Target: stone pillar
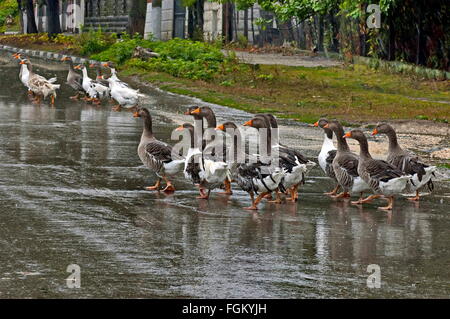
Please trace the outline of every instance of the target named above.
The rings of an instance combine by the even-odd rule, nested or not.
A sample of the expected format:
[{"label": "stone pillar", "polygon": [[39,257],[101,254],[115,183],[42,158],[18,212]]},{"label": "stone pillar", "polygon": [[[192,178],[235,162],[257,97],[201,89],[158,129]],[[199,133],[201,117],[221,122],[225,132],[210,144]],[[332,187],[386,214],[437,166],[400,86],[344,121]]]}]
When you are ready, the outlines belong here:
[{"label": "stone pillar", "polygon": [[148,39],[151,33],[155,39],[161,39],[161,12],[162,0],[147,0],[147,9],[145,23],[144,38]]}]

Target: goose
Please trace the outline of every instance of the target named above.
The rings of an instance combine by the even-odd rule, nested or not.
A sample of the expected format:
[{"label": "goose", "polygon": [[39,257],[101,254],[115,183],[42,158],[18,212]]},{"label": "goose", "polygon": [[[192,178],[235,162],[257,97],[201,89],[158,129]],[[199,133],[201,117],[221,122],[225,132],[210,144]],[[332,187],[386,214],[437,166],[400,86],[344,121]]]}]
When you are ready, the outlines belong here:
[{"label": "goose", "polygon": [[[231,162],[230,169],[232,178],[237,182],[241,189],[249,194],[251,199],[252,205],[243,209],[256,210],[258,209],[258,205],[263,198],[270,194],[278,188],[285,174],[284,170],[277,167],[272,171],[270,171],[270,163],[264,163],[259,161],[257,157],[252,157],[251,155],[239,153],[238,146],[240,141],[242,141],[240,132],[236,125],[232,122],[226,122],[216,127],[216,129],[223,131],[227,134],[232,134],[234,138],[233,147],[233,157],[226,157]],[[257,195],[255,200],[255,194]]]},{"label": "goose", "polygon": [[143,130],[137,152],[143,164],[157,175],[157,180],[154,186],[145,187],[148,190],[160,190],[161,179],[165,180],[166,186],[163,190],[165,192],[174,192],[175,188],[169,178],[180,172],[183,168],[185,160],[177,154],[172,154],[172,146],[156,139],[153,133],[152,122],[152,118],[147,108],[139,108],[132,116],[136,118],[142,118],[144,123]]},{"label": "goose", "polygon": [[387,135],[389,142],[389,147],[388,151],[387,162],[393,165],[405,173],[412,175],[411,181],[408,185],[408,190],[416,192],[416,196],[407,199],[418,202],[420,198],[419,189],[426,185],[427,185],[431,192],[434,188],[432,177],[436,170],[436,166],[430,166],[422,162],[422,160],[414,153],[403,150],[398,143],[395,130],[387,123],[378,123],[372,133],[374,135],[382,133]]},{"label": "goose", "polygon": [[351,138],[358,141],[360,146],[360,157],[357,170],[359,175],[371,188],[376,195],[371,195],[360,202],[364,203],[369,202],[381,195],[388,200],[388,205],[384,207],[379,207],[379,209],[386,210],[393,210],[394,195],[402,192],[406,187],[411,175],[406,175],[399,169],[385,161],[373,159],[370,154],[367,139],[363,132],[358,129],[354,129],[344,135],[343,138]]},{"label": "goose", "polygon": [[51,104],[54,105],[56,96],[56,90],[60,88],[60,84],[53,84],[56,79],[57,78],[53,78],[49,80],[45,79],[44,77],[34,73],[30,62],[27,58],[18,62],[22,65],[26,65],[29,73],[28,84],[29,89],[36,95],[36,102],[40,104],[42,96],[45,99],[49,95],[51,99]]},{"label": "goose", "polygon": [[[194,124],[195,140],[195,147],[190,149],[186,158],[185,167],[185,171],[187,167],[187,163],[194,161],[194,163],[199,163],[199,178],[200,176],[199,190],[200,194],[199,199],[209,199],[210,192],[214,189],[220,187],[229,176],[228,164],[219,158],[219,154],[214,153],[214,148],[208,140],[204,148],[202,138],[197,132],[203,133],[203,121],[196,120]],[[190,114],[202,119],[205,118],[210,125],[214,124],[214,129],[216,122],[215,116],[211,109],[207,107],[200,107],[190,112]],[[205,152],[206,149],[212,149],[213,151],[209,152]],[[196,182],[191,179],[194,183]]]},{"label": "goose", "polygon": [[337,121],[331,121],[323,126],[332,130],[336,137],[337,143],[337,150],[336,155],[332,162],[332,166],[338,183],[342,188],[342,192],[331,197],[336,198],[350,197],[350,193],[359,193],[360,195],[359,200],[350,202],[353,204],[362,204],[363,196],[363,191],[369,191],[370,189],[369,185],[361,177],[358,172],[358,167],[359,159],[357,155],[351,152],[346,140],[344,137],[344,130],[341,124]]},{"label": "goose", "polygon": [[252,119],[244,123],[244,125],[258,129],[266,129],[267,135],[266,140],[263,140],[262,134],[260,134],[260,146],[266,143],[269,158],[276,154],[278,155],[279,167],[285,171],[285,175],[276,192],[276,199],[270,202],[281,203],[280,191],[288,191],[292,196],[286,200],[294,202],[298,199],[297,190],[298,186],[305,180],[305,174],[308,170],[308,168],[315,165],[315,163],[309,161],[296,151],[285,146],[282,146],[278,144],[274,145],[272,143],[272,131],[269,126],[270,125],[268,120],[261,116],[257,116]]},{"label": "goose", "polygon": [[[207,128],[212,130],[216,129],[217,120],[214,112],[211,108],[207,106],[201,107],[190,107],[188,110],[189,114],[193,116],[195,120],[199,120],[203,121],[203,117],[205,119],[207,124]],[[225,143],[220,144],[220,140],[208,140],[208,141],[204,139],[202,142],[202,148],[203,152],[207,153],[211,153],[211,155],[222,160],[225,160],[224,156],[226,155],[227,151]],[[223,182],[224,187],[225,191],[219,194],[232,195],[232,188],[231,183],[232,179],[229,175]],[[215,150],[222,148],[220,154],[215,155]],[[202,134],[204,134],[203,123],[202,125]]]},{"label": "goose", "polygon": [[190,141],[188,152],[185,160],[184,169],[184,174],[185,178],[191,181],[197,186],[201,183],[200,174],[200,168],[199,163],[196,163],[194,158],[191,153],[196,149],[195,144],[195,137],[194,126],[189,123],[185,123],[176,128],[177,131],[188,130]]},{"label": "goose", "polygon": [[[109,86],[109,82],[105,79],[102,73],[101,64],[100,62],[94,62],[89,65],[90,68],[95,68],[96,72],[96,81],[98,81],[100,83],[105,86]],[[109,95],[109,90],[108,93]]]},{"label": "goose", "polygon": [[85,93],[85,92],[83,88],[83,78],[80,74],[75,71],[73,62],[71,57],[67,56],[61,59],[62,62],[68,62],[69,67],[68,68],[67,82],[65,82],[77,92],[75,96],[71,96],[70,98],[73,99],[78,100],[80,95]]},{"label": "goose", "polygon": [[139,90],[135,90],[128,87],[129,86],[124,86],[113,78],[109,77],[107,80],[109,84],[109,88],[111,97],[118,103],[112,110],[119,111],[124,107],[128,109],[136,108],[140,97],[143,97],[143,95],[139,93]]},{"label": "goose", "polygon": [[109,68],[111,73],[110,77],[114,82],[120,86],[129,88],[128,87],[130,86],[125,82],[121,81],[117,76],[117,72],[112,62],[109,62],[101,64],[106,68]]},{"label": "goose", "polygon": [[20,64],[21,61],[23,60],[21,55],[20,53],[16,53],[12,55],[14,56],[13,57],[19,60],[20,70],[19,73],[19,78],[23,84],[28,90],[28,94],[33,94],[33,93],[29,87],[28,81],[29,79],[29,73],[28,68],[26,64]]},{"label": "goose", "polygon": [[91,79],[88,75],[87,69],[85,65],[80,64],[74,67],[76,69],[81,69],[83,76],[82,83],[82,87],[89,97],[84,100],[95,102],[95,104],[101,104],[101,99],[107,96],[109,89],[108,87],[103,85],[99,82]]},{"label": "goose", "polygon": [[287,199],[290,201],[298,201],[298,188],[300,185],[305,183],[305,176],[310,170],[316,166],[316,163],[309,160],[300,152],[288,146],[282,144],[279,140],[279,128],[278,123],[274,115],[270,113],[263,114],[258,114],[254,117],[262,117],[266,119],[267,127],[271,129],[271,139],[272,149],[277,151],[281,154],[287,157],[292,161],[297,162],[301,165],[306,165],[306,168],[301,180],[298,184],[293,185],[292,187],[288,187],[287,192],[291,192],[291,198]]},{"label": "goose", "polygon": [[330,192],[324,193],[327,195],[336,195],[340,187],[339,183],[337,181],[335,173],[332,164],[337,152],[337,150],[332,141],[333,132],[331,129],[323,127],[329,123],[327,119],[322,118],[313,124],[315,127],[319,127],[323,129],[324,133],[324,138],[321,150],[318,156],[318,161],[319,165],[327,176],[335,181],[336,185],[334,189]]}]

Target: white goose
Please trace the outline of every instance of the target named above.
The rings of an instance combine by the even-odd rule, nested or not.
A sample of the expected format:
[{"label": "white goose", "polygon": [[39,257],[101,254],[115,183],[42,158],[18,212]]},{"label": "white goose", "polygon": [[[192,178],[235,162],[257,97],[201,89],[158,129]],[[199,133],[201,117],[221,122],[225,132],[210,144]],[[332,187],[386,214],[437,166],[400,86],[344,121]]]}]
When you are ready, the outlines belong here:
[{"label": "white goose", "polygon": [[92,80],[88,75],[86,66],[84,65],[78,65],[73,68],[77,69],[81,69],[83,75],[82,86],[85,91],[89,97],[85,100],[92,101],[97,104],[99,104],[101,99],[107,96],[108,94],[109,88],[96,81]]}]

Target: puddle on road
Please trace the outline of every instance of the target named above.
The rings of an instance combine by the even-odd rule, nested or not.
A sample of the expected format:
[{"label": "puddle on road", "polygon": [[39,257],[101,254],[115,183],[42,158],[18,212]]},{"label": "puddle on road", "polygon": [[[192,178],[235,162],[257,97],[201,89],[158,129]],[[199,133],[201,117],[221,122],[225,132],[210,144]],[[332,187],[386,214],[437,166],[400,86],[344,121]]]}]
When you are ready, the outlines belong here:
[{"label": "puddle on road", "polygon": [[[392,215],[376,210],[378,202],[359,210],[345,202],[337,202],[321,195],[333,186],[318,169],[314,170],[300,194],[300,200],[297,204],[275,205],[265,203],[259,213],[250,213],[241,208],[249,204],[249,198],[238,189],[230,199],[214,193],[210,201],[198,201],[196,189],[180,176],[175,182],[178,191],[172,195],[146,192],[142,189],[155,179],[141,164],[136,152],[143,124],[126,112],[118,113],[110,112],[110,106],[95,107],[67,99],[73,93],[64,85],[58,95],[56,107],[31,105],[17,76],[19,67],[13,64],[0,66],[0,140],[0,248],[3,254],[0,269],[0,297],[189,297],[238,298],[279,297],[288,298],[343,297],[448,297],[450,284],[450,245],[449,182],[436,182],[436,192],[418,205],[399,199]],[[146,105],[154,116],[155,131],[159,138],[168,141],[172,129],[179,123],[190,119],[182,114],[186,107],[199,101],[151,89]],[[284,121],[287,142],[295,141],[297,147],[303,143],[303,135],[308,156],[316,155],[321,143],[322,133],[303,126]],[[368,289],[366,285],[368,264],[380,264],[382,285],[380,289]],[[81,266],[81,289],[70,289],[66,287],[67,267],[70,263]],[[231,119],[241,124],[249,118],[245,112],[216,107],[219,122]],[[45,76],[56,73],[62,83],[66,72],[40,70]]]}]

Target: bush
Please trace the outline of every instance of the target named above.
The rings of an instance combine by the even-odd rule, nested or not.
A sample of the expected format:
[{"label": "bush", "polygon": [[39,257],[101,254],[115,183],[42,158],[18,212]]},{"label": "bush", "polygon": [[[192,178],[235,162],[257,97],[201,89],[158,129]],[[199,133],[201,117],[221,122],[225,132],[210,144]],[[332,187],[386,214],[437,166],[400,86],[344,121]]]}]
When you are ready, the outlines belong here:
[{"label": "bush", "polygon": [[79,36],[75,38],[75,42],[78,47],[79,45],[80,52],[82,55],[86,55],[88,56],[97,53],[101,52],[107,49],[116,42],[117,38],[116,34],[109,34],[103,33],[100,28],[96,31],[91,29],[87,32],[82,32]]},{"label": "bush", "polygon": [[10,16],[14,18],[18,15],[18,8],[17,1],[15,0],[0,0],[0,27],[2,27],[5,25],[7,17]]},{"label": "bush", "polygon": [[[144,40],[136,36],[132,38],[124,36],[121,41],[112,45],[106,50],[102,52],[91,56],[92,59],[103,61],[111,61],[120,64],[127,62],[128,65],[151,71],[165,72],[177,77],[199,80],[209,80],[219,73],[221,64],[227,62],[220,49],[213,45],[201,42],[180,39],[176,38],[165,42]],[[160,54],[160,57],[144,61],[137,59],[131,59],[134,49],[137,46],[148,48]]]}]

